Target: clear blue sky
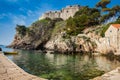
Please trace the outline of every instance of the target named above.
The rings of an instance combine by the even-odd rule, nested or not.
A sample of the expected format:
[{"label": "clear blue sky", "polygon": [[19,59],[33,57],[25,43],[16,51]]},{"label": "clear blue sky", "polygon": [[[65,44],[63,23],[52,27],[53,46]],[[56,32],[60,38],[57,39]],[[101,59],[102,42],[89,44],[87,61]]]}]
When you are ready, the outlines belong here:
[{"label": "clear blue sky", "polygon": [[[0,0],[0,44],[5,45],[7,45],[11,43],[14,37],[15,33],[15,28],[16,24],[22,24],[28,26],[33,22],[37,20],[38,20],[38,19],[41,15],[43,13],[50,10],[59,10],[64,7],[68,5],[72,5],[77,4],[84,6],[88,6],[87,5],[91,7],[95,7],[93,6],[99,1],[101,0]],[[111,7],[117,4],[118,5],[120,5],[120,0],[111,0],[111,3],[107,6]]]}]

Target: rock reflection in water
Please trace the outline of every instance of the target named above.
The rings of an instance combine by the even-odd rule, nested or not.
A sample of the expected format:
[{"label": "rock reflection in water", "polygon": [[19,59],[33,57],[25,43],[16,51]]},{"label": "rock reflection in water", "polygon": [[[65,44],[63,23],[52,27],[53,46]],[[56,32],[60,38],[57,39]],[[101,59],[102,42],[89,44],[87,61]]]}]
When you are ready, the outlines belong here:
[{"label": "rock reflection in water", "polygon": [[106,58],[107,57],[99,56],[95,56],[83,55],[77,54],[79,55],[70,55],[58,54],[54,54],[46,53],[48,54],[42,53],[38,53],[34,51],[30,51],[20,50],[18,55],[13,56],[12,59],[16,64],[26,71],[32,74],[46,78],[56,80],[87,80],[103,74],[104,73],[103,71],[107,72],[119,66],[120,66],[120,62],[116,61],[117,60],[111,61]]}]

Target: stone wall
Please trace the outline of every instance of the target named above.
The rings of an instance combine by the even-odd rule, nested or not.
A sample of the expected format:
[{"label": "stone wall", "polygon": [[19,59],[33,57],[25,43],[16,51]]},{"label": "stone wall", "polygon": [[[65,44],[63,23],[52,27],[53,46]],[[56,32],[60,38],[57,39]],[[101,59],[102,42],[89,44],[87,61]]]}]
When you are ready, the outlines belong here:
[{"label": "stone wall", "polygon": [[52,19],[57,18],[62,18],[64,20],[68,19],[69,17],[73,17],[76,12],[81,8],[82,8],[82,7],[78,5],[73,5],[75,6],[66,6],[68,7],[61,9],[63,10],[57,11],[50,11],[43,14],[39,19],[40,20],[41,19],[48,18]]},{"label": "stone wall", "polygon": [[120,35],[120,30],[119,29],[114,27],[111,25],[105,33],[105,37],[108,38],[109,46],[110,46],[116,49],[116,50],[120,49],[120,44],[119,46],[120,41],[120,37],[119,33]]}]

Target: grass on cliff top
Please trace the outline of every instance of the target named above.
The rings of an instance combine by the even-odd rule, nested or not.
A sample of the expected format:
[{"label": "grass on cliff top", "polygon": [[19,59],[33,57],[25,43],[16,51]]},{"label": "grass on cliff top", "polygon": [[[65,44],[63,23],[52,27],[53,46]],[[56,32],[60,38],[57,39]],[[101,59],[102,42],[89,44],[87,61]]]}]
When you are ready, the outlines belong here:
[{"label": "grass on cliff top", "polygon": [[41,25],[45,25],[44,26],[48,25],[51,20],[52,19],[47,18],[45,19],[38,20],[32,23],[31,27],[34,27],[32,28],[37,27]]},{"label": "grass on cliff top", "polygon": [[66,22],[64,21],[59,21],[61,22],[57,22],[55,25],[55,27],[52,32],[52,37],[56,36],[58,32],[59,33],[62,32],[62,30],[63,32],[66,25]]},{"label": "grass on cliff top", "polygon": [[37,23],[47,23],[52,20],[48,18],[44,19],[42,19],[35,22],[32,24]]},{"label": "grass on cliff top", "polygon": [[103,37],[105,37],[105,33],[109,27],[111,25],[109,24],[105,25],[103,25],[101,30],[100,35]]}]

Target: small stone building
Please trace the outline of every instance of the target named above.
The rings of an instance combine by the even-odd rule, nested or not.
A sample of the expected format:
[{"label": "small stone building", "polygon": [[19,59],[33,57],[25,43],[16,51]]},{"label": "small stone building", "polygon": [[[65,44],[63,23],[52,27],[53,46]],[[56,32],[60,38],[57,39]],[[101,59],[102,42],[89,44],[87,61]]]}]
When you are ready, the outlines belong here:
[{"label": "small stone building", "polygon": [[105,33],[105,38],[107,38],[109,46],[117,50],[120,50],[120,24],[111,24],[107,31]]}]

